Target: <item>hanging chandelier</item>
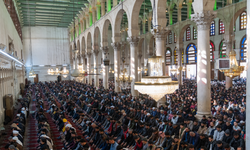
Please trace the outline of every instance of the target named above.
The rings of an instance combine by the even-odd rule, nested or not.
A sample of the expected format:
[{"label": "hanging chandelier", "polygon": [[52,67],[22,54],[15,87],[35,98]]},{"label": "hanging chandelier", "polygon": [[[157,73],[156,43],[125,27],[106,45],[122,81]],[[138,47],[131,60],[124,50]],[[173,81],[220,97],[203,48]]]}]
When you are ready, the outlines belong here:
[{"label": "hanging chandelier", "polygon": [[141,82],[135,82],[135,89],[139,91],[140,93],[149,95],[151,97],[155,100],[158,101],[167,94],[170,94],[174,92],[179,86],[178,81],[172,81],[171,77],[165,76],[161,76],[163,75],[162,66],[162,57],[160,56],[152,56],[152,57],[148,59],[150,70],[150,76],[146,77],[142,77]]},{"label": "hanging chandelier", "polygon": [[60,70],[57,68],[54,70],[51,68],[52,69],[48,69],[47,73],[49,74],[47,75],[62,75],[65,79],[69,73],[69,69],[68,71],[65,66]]},{"label": "hanging chandelier", "polygon": [[240,75],[244,70],[244,66],[238,66],[237,60],[236,57],[236,52],[233,50],[232,49],[229,53],[230,67],[229,69],[221,69],[220,71],[224,73],[225,76],[232,78],[239,76],[240,76]]}]

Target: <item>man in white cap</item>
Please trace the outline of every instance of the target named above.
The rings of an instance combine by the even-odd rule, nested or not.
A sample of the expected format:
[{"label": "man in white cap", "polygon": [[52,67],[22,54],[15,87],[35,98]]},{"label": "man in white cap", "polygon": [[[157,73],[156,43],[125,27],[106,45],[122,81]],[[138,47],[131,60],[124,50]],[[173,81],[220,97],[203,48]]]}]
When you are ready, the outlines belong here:
[{"label": "man in white cap", "polygon": [[11,133],[13,133],[13,137],[17,137],[22,143],[23,141],[23,137],[18,133],[20,132],[16,130],[12,130],[14,131]]},{"label": "man in white cap", "polygon": [[11,138],[17,143],[17,148],[20,150],[21,149],[22,150],[23,146],[23,143],[16,137]]}]

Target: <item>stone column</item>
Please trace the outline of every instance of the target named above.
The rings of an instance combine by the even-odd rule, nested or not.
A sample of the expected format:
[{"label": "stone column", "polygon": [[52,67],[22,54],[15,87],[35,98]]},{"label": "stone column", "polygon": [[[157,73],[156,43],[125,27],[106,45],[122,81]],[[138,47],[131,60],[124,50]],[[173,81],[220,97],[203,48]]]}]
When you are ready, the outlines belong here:
[{"label": "stone column", "polygon": [[[109,74],[108,66],[104,66],[103,75],[103,85],[104,89],[108,89],[109,88],[108,84]],[[102,56],[103,60],[106,58],[108,51],[108,46],[105,46],[101,47],[102,52]]]},{"label": "stone column", "polygon": [[113,6],[114,8],[117,4],[117,0],[113,0]]},{"label": "stone column", "polygon": [[[86,65],[85,60],[86,55],[84,50],[82,53],[82,61],[83,69],[86,73],[87,71],[87,65],[86,67],[87,63]],[[83,83],[86,84],[86,76],[83,80]]]},{"label": "stone column", "polygon": [[96,7],[93,7],[92,10],[92,19],[93,25],[96,21],[97,16],[96,13]]},{"label": "stone column", "polygon": [[156,56],[162,56],[163,62],[162,69],[163,75],[164,77],[166,73],[165,64],[166,64],[165,61],[165,56],[166,44],[165,46],[166,42],[165,44],[166,40],[166,29],[162,27],[157,27],[154,29],[152,29],[152,33],[154,36],[156,40],[155,45],[156,52]]},{"label": "stone column", "polygon": [[3,88],[4,90],[3,83],[3,70],[4,69],[0,68],[0,89],[1,87],[0,94],[0,131],[2,127],[4,127],[3,123],[4,121],[4,115],[3,100]]},{"label": "stone column", "polygon": [[[98,70],[98,58],[99,50],[97,49],[93,49],[92,52],[94,56],[94,62],[95,60],[94,67],[95,72],[92,73],[97,74],[99,73]],[[99,88],[99,76],[97,75],[93,76],[95,77],[94,80],[95,83],[94,84],[95,87]]]},{"label": "stone column", "polygon": [[181,11],[182,7],[178,6],[180,7],[177,7],[178,15],[178,22],[181,22]]},{"label": "stone column", "polygon": [[187,19],[190,19],[191,18],[192,8],[191,9],[192,5],[192,1],[190,2],[188,2],[187,5]]},{"label": "stone column", "polygon": [[148,31],[151,31],[151,23],[152,19],[150,18],[148,18]]},{"label": "stone column", "polygon": [[169,10],[169,25],[172,25],[173,24],[172,13],[173,15],[173,10]]},{"label": "stone column", "polygon": [[143,70],[142,69],[141,60],[142,56],[141,52],[139,52],[138,57],[138,69],[142,70],[140,72],[138,72],[138,81],[141,81],[142,76],[142,72]]},{"label": "stone column", "polygon": [[115,92],[120,92],[121,90],[120,85],[120,81],[116,79],[119,79],[120,73],[120,55],[121,43],[119,42],[115,42],[111,44],[114,50],[114,68],[115,74],[114,72],[115,87]]},{"label": "stone column", "polygon": [[[206,1],[208,0],[194,0],[193,5],[195,12],[196,13],[191,15],[192,21],[196,22],[197,26],[197,46],[197,99],[198,103],[197,110],[198,108],[196,118],[201,119],[203,115],[210,116],[211,116],[211,87],[210,82],[211,78],[210,67],[210,42],[209,44],[210,38],[210,24],[212,19],[216,17],[216,12],[213,12],[214,0]],[[180,59],[182,58],[177,58]]]},{"label": "stone column", "polygon": [[[87,52],[87,70],[88,74],[91,74],[91,57],[92,53],[91,52]],[[92,76],[90,75],[88,75],[88,84],[92,85]]]},{"label": "stone column", "polygon": [[97,9],[96,7],[97,15],[97,17],[96,15],[98,21],[101,17],[101,7],[100,2],[96,5]]},{"label": "stone column", "polygon": [[179,86],[180,88],[182,84],[183,86],[182,72],[182,54],[183,48],[179,48],[178,51],[178,68],[177,68],[179,72],[178,78]]},{"label": "stone column", "polygon": [[106,9],[108,13],[111,9],[111,0],[106,0]]},{"label": "stone column", "polygon": [[232,4],[232,0],[227,0],[227,5],[231,5]]},{"label": "stone column", "polygon": [[89,28],[89,15],[88,14],[84,15],[86,16],[86,29]]},{"label": "stone column", "polygon": [[[246,87],[246,107],[249,109],[246,109],[246,122],[249,123],[250,121],[250,108],[249,110],[250,106],[250,80],[247,80]],[[247,46],[249,49],[250,45],[250,21],[247,21],[246,35],[248,36],[246,38],[247,42]],[[246,125],[246,147],[250,147],[250,128],[249,130],[250,126],[248,125]],[[250,66],[250,54],[248,51],[247,56],[247,66]],[[247,12],[250,12],[250,3],[248,0],[247,3]],[[247,72],[247,79],[250,79],[250,70],[248,67]],[[250,16],[250,13],[247,13],[247,17],[249,20]]]},{"label": "stone column", "polygon": [[83,31],[85,31],[86,27],[86,23],[85,16],[82,21],[83,21],[82,25],[83,23]]},{"label": "stone column", "polygon": [[105,0],[101,0],[101,16],[104,16],[105,14]]},{"label": "stone column", "polygon": [[139,95],[138,91],[134,89],[134,83],[138,81],[138,61],[136,61],[137,54],[138,50],[138,46],[139,38],[134,36],[130,36],[132,37],[128,37],[127,40],[130,44],[130,72],[132,77],[131,88],[131,93],[133,97],[139,96]]},{"label": "stone column", "polygon": [[[223,42],[226,46],[227,51],[226,52],[227,56],[228,56],[230,51],[233,49],[232,44],[232,38],[228,36],[232,36],[230,35],[224,35],[226,36],[225,39],[230,39],[228,40],[224,40]],[[231,77],[227,77],[226,75],[226,89],[230,89],[228,88],[232,87],[232,78]]]}]

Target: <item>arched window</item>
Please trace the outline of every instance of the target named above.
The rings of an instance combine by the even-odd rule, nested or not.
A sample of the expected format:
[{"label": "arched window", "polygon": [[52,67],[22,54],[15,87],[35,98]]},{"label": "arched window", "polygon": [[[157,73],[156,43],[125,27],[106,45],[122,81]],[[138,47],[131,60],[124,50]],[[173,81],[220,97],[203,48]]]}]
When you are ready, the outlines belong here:
[{"label": "arched window", "polygon": [[241,62],[246,62],[247,49],[245,48],[247,47],[246,42],[246,34],[242,39],[240,45],[240,50],[241,48],[240,53],[240,58]]},{"label": "arched window", "polygon": [[178,57],[177,48],[175,46],[174,53],[174,64],[178,64]]},{"label": "arched window", "polygon": [[185,63],[192,64],[197,62],[197,49],[195,45],[195,44],[192,43],[188,45],[186,51],[187,62]]},{"label": "arched window", "polygon": [[171,65],[171,48],[167,47],[169,48],[166,48],[166,65]]},{"label": "arched window", "polygon": [[220,19],[219,22],[219,34],[224,34],[225,33],[225,29],[223,21]]},{"label": "arched window", "polygon": [[212,62],[214,58],[214,49],[215,51],[214,47],[214,44],[211,40],[210,43],[210,62]]},{"label": "arched window", "polygon": [[215,34],[215,22],[214,19],[211,23],[210,28],[210,36],[214,36]]},{"label": "arched window", "polygon": [[190,41],[191,39],[191,31],[189,26],[186,30],[186,41]]},{"label": "arched window", "polygon": [[223,42],[223,39],[220,44],[219,51],[219,58],[225,58],[226,56],[226,46]]},{"label": "arched window", "polygon": [[175,32],[174,34],[174,43],[178,42],[177,41],[177,38]]},{"label": "arched window", "polygon": [[193,40],[197,40],[197,31],[195,27],[193,27]]},{"label": "arched window", "polygon": [[172,32],[170,32],[168,36],[168,41],[169,39],[168,43],[171,44],[172,44]]},{"label": "arched window", "polygon": [[240,30],[246,29],[247,23],[247,12],[245,11],[241,13],[240,16],[240,20],[239,18],[240,22]]}]

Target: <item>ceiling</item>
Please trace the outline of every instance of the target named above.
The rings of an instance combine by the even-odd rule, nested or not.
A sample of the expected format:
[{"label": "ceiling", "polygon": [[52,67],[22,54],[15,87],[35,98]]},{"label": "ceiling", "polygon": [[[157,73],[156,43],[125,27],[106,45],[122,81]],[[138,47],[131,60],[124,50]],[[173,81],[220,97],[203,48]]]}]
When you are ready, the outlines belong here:
[{"label": "ceiling", "polygon": [[64,27],[68,27],[71,22],[72,22],[73,18],[73,16],[75,16],[83,9],[81,8],[85,8],[85,4],[86,4],[90,3],[86,0],[16,0],[16,4],[18,8],[19,12],[19,16],[21,19],[21,25],[24,26],[45,26]]}]

